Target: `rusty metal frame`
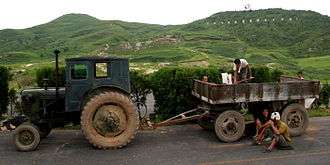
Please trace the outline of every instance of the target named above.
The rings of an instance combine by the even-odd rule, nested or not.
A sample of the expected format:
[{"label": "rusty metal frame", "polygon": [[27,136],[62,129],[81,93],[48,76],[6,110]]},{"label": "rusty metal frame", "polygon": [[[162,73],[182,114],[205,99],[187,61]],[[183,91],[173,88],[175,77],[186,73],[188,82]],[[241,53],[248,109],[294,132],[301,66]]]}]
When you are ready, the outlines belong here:
[{"label": "rusty metal frame", "polygon": [[282,76],[279,82],[257,83],[230,84],[216,84],[202,81],[198,80],[194,80],[192,94],[203,101],[213,105],[220,104],[247,102],[270,101],[300,100],[308,98],[317,98],[320,96],[318,95],[320,88],[320,82],[313,80],[302,80],[294,77]]}]

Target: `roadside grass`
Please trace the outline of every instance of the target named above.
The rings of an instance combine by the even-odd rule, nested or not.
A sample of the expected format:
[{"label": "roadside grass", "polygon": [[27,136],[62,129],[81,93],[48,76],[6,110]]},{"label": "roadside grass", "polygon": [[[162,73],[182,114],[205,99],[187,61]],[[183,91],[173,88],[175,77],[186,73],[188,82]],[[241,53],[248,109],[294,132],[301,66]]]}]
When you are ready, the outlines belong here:
[{"label": "roadside grass", "polygon": [[309,117],[321,117],[330,116],[330,109],[322,108],[318,107],[313,109],[312,109],[308,111],[309,115]]}]

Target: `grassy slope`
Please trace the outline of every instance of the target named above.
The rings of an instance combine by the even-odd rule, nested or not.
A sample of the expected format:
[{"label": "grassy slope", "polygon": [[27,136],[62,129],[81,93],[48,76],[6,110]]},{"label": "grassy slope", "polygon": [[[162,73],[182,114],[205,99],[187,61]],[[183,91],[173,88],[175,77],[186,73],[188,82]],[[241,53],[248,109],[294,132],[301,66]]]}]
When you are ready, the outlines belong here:
[{"label": "grassy slope", "polygon": [[[34,69],[41,66],[52,65],[53,58],[51,53],[56,47],[62,51],[61,60],[71,57],[100,54],[113,54],[130,58],[132,67],[146,70],[160,68],[159,63],[170,63],[170,65],[188,65],[192,66],[199,65],[214,65],[228,68],[233,58],[245,58],[254,65],[265,65],[282,69],[293,75],[297,70],[304,70],[307,77],[325,80],[329,79],[328,63],[330,50],[330,20],[328,16],[323,16],[317,13],[309,11],[295,11],[276,9],[235,12],[223,12],[215,14],[207,18],[183,25],[168,26],[116,21],[109,21],[99,20],[88,15],[74,14],[65,15],[49,23],[27,29],[17,30],[0,30],[0,52],[1,64],[9,65],[15,70],[25,70],[25,75],[32,75]],[[31,66],[26,64],[34,64]]]}]

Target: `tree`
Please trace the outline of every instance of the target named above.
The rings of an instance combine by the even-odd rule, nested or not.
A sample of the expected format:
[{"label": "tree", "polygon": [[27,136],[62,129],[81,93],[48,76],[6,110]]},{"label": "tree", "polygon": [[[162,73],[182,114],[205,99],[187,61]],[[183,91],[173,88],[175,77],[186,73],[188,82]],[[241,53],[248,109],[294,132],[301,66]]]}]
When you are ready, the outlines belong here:
[{"label": "tree", "polygon": [[14,105],[16,108],[17,98],[18,98],[16,94],[18,92],[13,88],[11,88],[8,93],[9,102],[10,106],[10,114],[12,117],[13,113],[13,109]]},{"label": "tree", "polygon": [[8,100],[8,89],[10,76],[8,68],[1,66],[0,67],[0,117],[5,113],[7,112]]},{"label": "tree", "polygon": [[323,104],[329,107],[330,107],[330,86],[327,82],[326,84],[324,84],[320,92],[320,100],[321,104]]},{"label": "tree", "polygon": [[131,71],[130,73],[131,89],[131,93],[132,97],[135,102],[140,102],[144,104],[145,104],[147,95],[151,93],[150,84],[150,83],[147,76],[149,75],[144,75],[143,73],[136,71]]}]

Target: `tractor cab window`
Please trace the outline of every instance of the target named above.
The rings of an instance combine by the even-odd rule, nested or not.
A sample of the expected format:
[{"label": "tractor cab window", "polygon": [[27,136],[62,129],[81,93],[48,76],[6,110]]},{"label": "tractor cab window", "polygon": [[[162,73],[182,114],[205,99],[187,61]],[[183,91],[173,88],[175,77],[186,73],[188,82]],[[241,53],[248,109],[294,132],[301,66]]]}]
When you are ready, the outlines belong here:
[{"label": "tractor cab window", "polygon": [[84,64],[73,64],[71,67],[71,75],[72,79],[87,79],[87,66]]},{"label": "tractor cab window", "polygon": [[108,63],[95,63],[95,78],[104,78],[108,77]]}]

